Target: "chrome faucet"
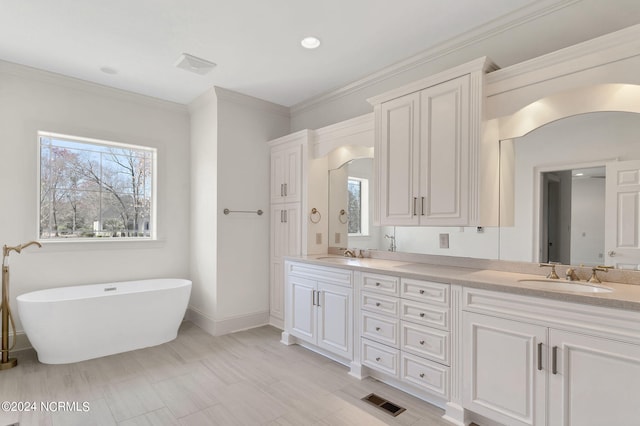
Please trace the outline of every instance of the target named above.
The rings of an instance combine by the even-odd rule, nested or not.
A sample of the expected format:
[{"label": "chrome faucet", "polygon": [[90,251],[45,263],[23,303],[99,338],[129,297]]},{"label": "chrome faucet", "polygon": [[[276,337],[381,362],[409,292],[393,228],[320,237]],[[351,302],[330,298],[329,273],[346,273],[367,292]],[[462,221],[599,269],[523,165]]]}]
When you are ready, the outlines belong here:
[{"label": "chrome faucet", "polygon": [[395,236],[393,236],[385,234],[385,238],[391,239],[390,240],[390,245],[388,251],[395,252],[396,250]]},{"label": "chrome faucet", "polygon": [[355,258],[356,256],[354,252],[355,251],[349,250],[348,249],[344,251],[344,256],[346,257]]}]

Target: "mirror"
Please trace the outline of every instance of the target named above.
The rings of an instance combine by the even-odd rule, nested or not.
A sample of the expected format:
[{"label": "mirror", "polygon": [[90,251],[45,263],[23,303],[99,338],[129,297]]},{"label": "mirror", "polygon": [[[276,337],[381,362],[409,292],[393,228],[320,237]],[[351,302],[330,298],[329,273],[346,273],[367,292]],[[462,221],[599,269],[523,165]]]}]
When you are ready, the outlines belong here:
[{"label": "mirror", "polygon": [[355,247],[364,249],[385,250],[390,249],[393,239],[394,231],[393,227],[378,227],[373,225],[373,216],[372,212],[373,200],[373,158],[352,159],[337,168],[329,171],[329,246],[342,248]]},{"label": "mirror", "polygon": [[498,259],[498,228],[454,227],[394,227],[388,226],[378,227],[373,225],[373,158],[359,158],[350,160],[335,169],[329,170],[329,246],[340,248],[355,248],[396,251],[400,252],[494,259]]},{"label": "mirror", "polygon": [[538,128],[521,137],[500,142],[501,177],[499,259],[534,262],[556,261],[565,264],[608,265],[629,269],[639,269],[640,261],[638,222],[640,210],[640,144],[637,139],[640,132],[640,114],[624,112],[596,112],[572,116],[555,121]]}]

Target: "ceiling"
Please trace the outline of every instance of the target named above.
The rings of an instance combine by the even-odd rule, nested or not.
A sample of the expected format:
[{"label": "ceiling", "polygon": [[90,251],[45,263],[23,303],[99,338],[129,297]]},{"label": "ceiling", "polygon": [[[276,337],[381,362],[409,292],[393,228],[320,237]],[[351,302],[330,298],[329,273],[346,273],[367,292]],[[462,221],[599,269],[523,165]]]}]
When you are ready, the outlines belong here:
[{"label": "ceiling", "polygon": [[[576,0],[401,0],[394,2],[386,0],[142,0],[0,0],[0,59],[62,74],[133,92],[181,103],[188,103],[214,85],[287,106],[291,106],[344,85],[473,30],[495,27],[555,3],[576,3]],[[183,52],[217,63],[217,67],[204,76],[174,67]],[[308,34],[318,37],[323,44],[316,50],[303,50],[299,41]]]}]

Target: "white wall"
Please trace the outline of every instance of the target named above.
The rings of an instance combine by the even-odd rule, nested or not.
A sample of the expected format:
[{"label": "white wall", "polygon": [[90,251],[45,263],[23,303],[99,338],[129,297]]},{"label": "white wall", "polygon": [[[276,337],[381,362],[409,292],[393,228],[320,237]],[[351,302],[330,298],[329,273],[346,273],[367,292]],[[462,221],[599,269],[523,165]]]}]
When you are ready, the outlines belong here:
[{"label": "white wall", "polygon": [[188,277],[189,239],[189,121],[187,109],[182,106],[0,61],[0,193],[2,198],[0,212],[0,244],[15,245],[37,238],[37,134],[39,130],[154,147],[158,149],[158,179],[157,208],[158,242],[45,243],[43,248],[30,247],[20,254],[12,253],[10,257],[12,306],[17,320],[16,296],[29,291],[67,285],[107,282],[159,277]]},{"label": "white wall", "polygon": [[599,178],[574,178],[572,183],[571,254],[572,264],[582,264],[596,266],[605,263],[604,256],[605,245],[603,224],[605,223],[605,179]]},{"label": "white wall", "polygon": [[[191,166],[192,179],[191,230],[191,274],[194,284],[189,317],[212,335],[268,323],[269,305],[269,201],[269,148],[266,142],[289,132],[289,118],[287,109],[270,103],[219,88],[213,88],[190,105],[192,131]],[[222,214],[225,208],[232,210],[264,211],[264,215],[242,213]]]}]

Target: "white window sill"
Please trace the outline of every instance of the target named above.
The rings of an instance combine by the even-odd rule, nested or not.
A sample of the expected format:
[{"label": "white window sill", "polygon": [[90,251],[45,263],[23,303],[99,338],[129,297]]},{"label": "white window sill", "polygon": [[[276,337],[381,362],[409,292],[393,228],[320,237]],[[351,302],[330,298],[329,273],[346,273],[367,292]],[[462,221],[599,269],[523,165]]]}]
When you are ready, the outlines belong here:
[{"label": "white window sill", "polygon": [[152,249],[164,247],[166,243],[166,240],[154,239],[145,239],[137,238],[135,239],[85,239],[63,240],[37,240],[43,247],[41,253],[48,252],[81,251],[79,250],[120,250],[143,249]]}]

